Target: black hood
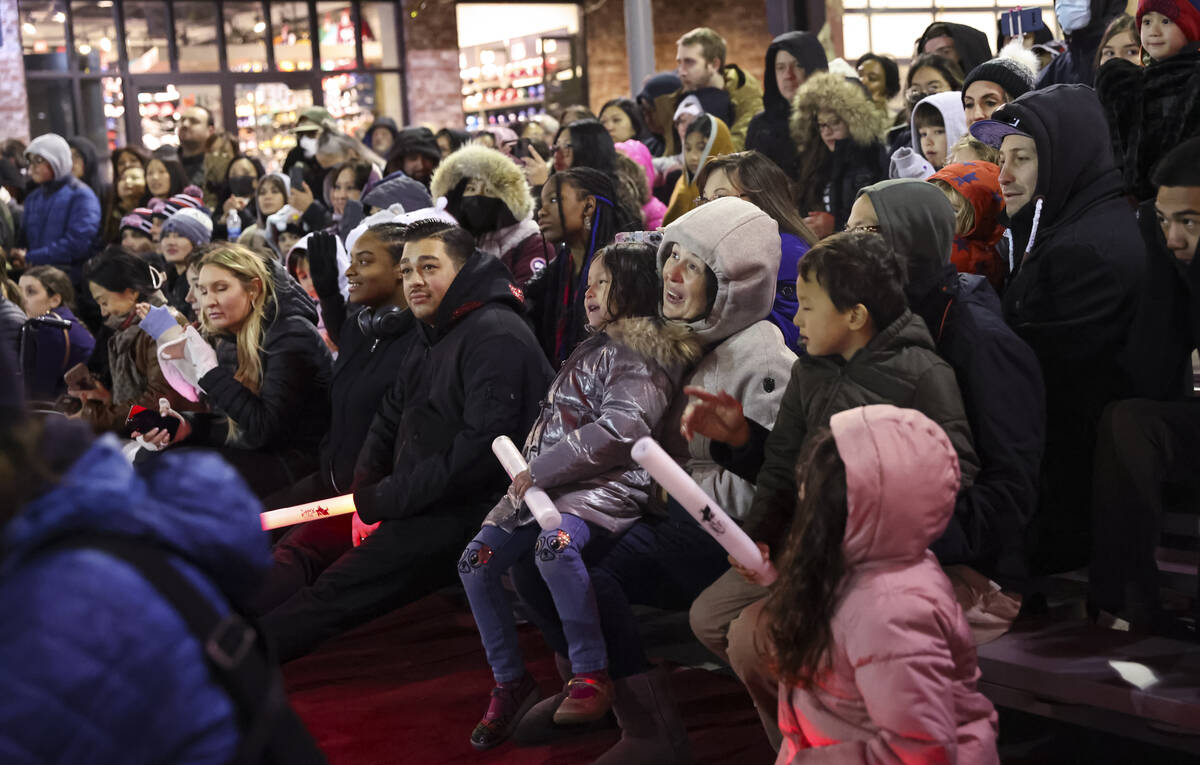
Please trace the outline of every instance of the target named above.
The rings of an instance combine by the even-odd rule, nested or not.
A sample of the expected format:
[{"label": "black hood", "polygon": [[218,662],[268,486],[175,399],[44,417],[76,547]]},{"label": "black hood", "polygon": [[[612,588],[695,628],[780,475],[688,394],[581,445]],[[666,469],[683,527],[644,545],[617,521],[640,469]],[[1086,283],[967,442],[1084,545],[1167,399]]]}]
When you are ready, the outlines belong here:
[{"label": "black hood", "polygon": [[521,316],[525,310],[524,292],[512,281],[511,272],[499,259],[477,249],[466,261],[445,294],[434,317],[433,332],[435,340],[445,336],[465,317],[488,304],[495,303],[507,306]]},{"label": "black hood", "polygon": [[[964,74],[968,73],[977,66],[992,58],[991,46],[986,34],[972,27],[956,23],[936,22],[930,27],[943,25],[948,28],[961,61],[962,70]],[[919,41],[919,51],[924,52],[925,44],[931,36],[928,28]]]},{"label": "black hood", "polygon": [[316,304],[300,285],[275,258],[268,258],[267,262],[272,278],[277,303],[267,310],[268,325],[274,323],[277,319],[289,316],[298,316],[311,322],[314,326],[318,325],[319,319]]},{"label": "black hood", "polygon": [[766,53],[763,83],[763,104],[767,112],[785,114],[791,111],[791,103],[783,98],[779,91],[775,74],[775,59],[780,50],[786,51],[796,59],[805,70],[805,79],[817,71],[828,71],[828,63],[826,54],[816,35],[801,31],[794,31],[780,35],[773,40]]},{"label": "black hood", "polygon": [[378,117],[366,130],[363,134],[363,143],[374,151],[376,149],[372,144],[372,134],[378,128],[383,128],[388,130],[392,135],[394,141],[399,133],[398,127],[395,121],[389,117]]},{"label": "black hood", "polygon": [[97,161],[98,152],[95,146],[88,138],[81,136],[76,136],[68,139],[68,144],[80,154],[84,161],[84,176],[81,180],[100,195],[99,167]]},{"label": "black hood", "polygon": [[637,97],[638,101],[646,100],[652,102],[660,96],[672,93],[681,90],[682,84],[677,74],[673,72],[664,72],[650,76],[644,81],[642,90]]},{"label": "black hood", "polygon": [[1038,155],[1038,178],[1034,199],[1010,219],[1014,238],[1027,243],[1032,226],[1037,199],[1043,200],[1037,234],[1038,238],[1076,219],[1088,209],[1103,201],[1120,196],[1122,189],[1122,177],[1113,160],[1108,127],[1102,107],[1092,87],[1075,84],[1061,84],[1032,91],[997,109],[991,119],[1011,124],[1034,138]]}]

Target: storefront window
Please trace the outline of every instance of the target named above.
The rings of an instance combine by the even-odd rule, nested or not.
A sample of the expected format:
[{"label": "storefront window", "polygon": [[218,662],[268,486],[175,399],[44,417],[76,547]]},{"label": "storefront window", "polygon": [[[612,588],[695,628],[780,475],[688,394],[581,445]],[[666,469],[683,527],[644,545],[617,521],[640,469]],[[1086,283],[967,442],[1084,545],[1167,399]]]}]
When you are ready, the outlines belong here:
[{"label": "storefront window", "polygon": [[121,78],[106,77],[104,78],[85,78],[81,80],[81,95],[80,130],[82,134],[91,140],[102,153],[126,144],[122,87]]},{"label": "storefront window", "polygon": [[21,23],[21,38],[25,69],[33,71],[67,71],[67,64],[65,27],[66,15],[59,4],[46,0],[20,0],[19,11]]},{"label": "storefront window", "polygon": [[125,23],[125,38],[129,63],[129,71],[133,74],[170,71],[168,40],[169,29],[166,5],[161,2],[125,2],[123,6]]},{"label": "storefront window", "polygon": [[312,69],[312,48],[311,31],[307,3],[299,2],[274,2],[270,4],[272,28],[274,37],[273,43],[276,67],[280,71],[308,71]]},{"label": "storefront window", "polygon": [[357,68],[357,61],[354,28],[351,9],[348,4],[339,2],[319,2],[317,6],[317,36],[320,47],[321,68],[326,71],[332,71]]},{"label": "storefront window", "polygon": [[261,4],[256,2],[230,2],[224,4],[226,50],[228,70],[236,72],[263,71],[267,68],[266,37],[266,23],[263,16]]},{"label": "storefront window", "polygon": [[374,104],[370,110],[376,114],[389,116],[396,120],[398,124],[405,124],[404,107],[402,101],[402,94],[401,75],[394,73],[383,73],[371,75],[374,81]]},{"label": "storefront window", "polygon": [[361,74],[342,73],[323,78],[322,83],[325,106],[335,120],[339,121],[342,131],[352,135],[359,135],[374,119],[372,112],[376,104],[375,77],[371,75]]},{"label": "storefront window", "polygon": [[72,136],[76,134],[72,92],[72,81],[68,79],[38,80],[35,87],[27,88],[29,112],[30,135],[35,136],[51,132],[63,136]]},{"label": "storefront window", "polygon": [[176,128],[181,110],[193,105],[203,106],[211,112],[217,125],[223,125],[221,106],[221,87],[217,85],[179,85],[169,84],[162,88],[142,88],[137,96],[143,137],[142,141],[146,148],[152,151],[163,145],[177,145]]},{"label": "storefront window", "polygon": [[101,7],[95,2],[76,2],[72,3],[73,40],[77,58],[79,70],[84,73],[96,73],[112,71],[117,68],[119,60],[117,47],[114,42],[117,38],[112,6]]},{"label": "storefront window", "polygon": [[396,14],[400,6],[395,3],[370,2],[361,4],[361,11],[363,26],[363,47],[364,65],[368,68],[398,68],[401,64],[399,57],[400,46],[397,39],[398,29]]},{"label": "storefront window", "polygon": [[219,52],[217,42],[217,12],[214,4],[200,2],[176,2],[173,7],[175,15],[176,45],[178,53],[179,72],[206,72],[219,70]]},{"label": "storefront window", "polygon": [[931,22],[940,21],[966,24],[984,32],[990,41],[995,39],[997,17],[1010,6],[1020,5],[1027,8],[1042,7],[1044,19],[1053,19],[1052,3],[1047,0],[949,0],[843,0],[843,47],[846,60],[853,61],[868,52],[896,57],[901,65],[903,77],[905,65],[914,55],[914,44]]},{"label": "storefront window", "polygon": [[239,148],[243,153],[259,157],[268,171],[276,171],[280,169],[287,154],[296,144],[296,137],[290,130],[299,117],[299,112],[313,104],[312,92],[306,88],[294,89],[283,83],[237,84],[235,94]]}]

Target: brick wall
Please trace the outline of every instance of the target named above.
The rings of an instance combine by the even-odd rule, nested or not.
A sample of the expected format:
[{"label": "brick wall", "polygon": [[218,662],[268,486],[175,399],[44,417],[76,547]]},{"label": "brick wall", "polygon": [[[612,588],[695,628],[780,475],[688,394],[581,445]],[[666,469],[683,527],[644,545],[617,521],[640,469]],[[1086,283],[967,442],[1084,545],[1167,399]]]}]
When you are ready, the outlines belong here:
[{"label": "brick wall", "polygon": [[[435,130],[445,126],[460,126],[463,122],[462,101],[459,68],[456,14],[454,0],[403,0],[406,55],[406,78],[409,113],[407,117],[408,124],[425,124]],[[414,10],[418,11],[415,18],[410,14]]]},{"label": "brick wall", "polygon": [[[766,50],[771,40],[767,26],[766,4],[764,0],[754,0],[741,4],[733,0],[652,0],[656,71],[674,70],[677,39],[696,26],[711,26],[727,40],[727,62],[737,64],[761,81]],[[624,6],[622,0],[608,0],[586,16],[586,25],[590,105],[595,110],[610,98],[631,94],[625,46]]]},{"label": "brick wall", "polygon": [[0,29],[3,35],[3,43],[0,47],[0,139],[16,138],[29,141],[29,126],[27,96],[20,38],[18,0],[0,0]]}]

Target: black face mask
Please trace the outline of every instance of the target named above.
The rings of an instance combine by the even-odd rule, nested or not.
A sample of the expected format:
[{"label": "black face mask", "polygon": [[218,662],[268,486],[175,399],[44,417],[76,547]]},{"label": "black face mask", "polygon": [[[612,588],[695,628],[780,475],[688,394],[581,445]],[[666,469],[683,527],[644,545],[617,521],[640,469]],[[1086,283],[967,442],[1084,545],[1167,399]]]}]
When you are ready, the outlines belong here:
[{"label": "black face mask", "polygon": [[490,197],[481,196],[463,197],[459,204],[458,216],[461,225],[474,236],[478,237],[486,233],[498,230],[506,225],[504,218],[512,219],[512,215],[502,200]]},{"label": "black face mask", "polygon": [[242,197],[248,197],[252,195],[254,190],[254,178],[249,176],[230,176],[228,180],[229,189],[232,195]]}]

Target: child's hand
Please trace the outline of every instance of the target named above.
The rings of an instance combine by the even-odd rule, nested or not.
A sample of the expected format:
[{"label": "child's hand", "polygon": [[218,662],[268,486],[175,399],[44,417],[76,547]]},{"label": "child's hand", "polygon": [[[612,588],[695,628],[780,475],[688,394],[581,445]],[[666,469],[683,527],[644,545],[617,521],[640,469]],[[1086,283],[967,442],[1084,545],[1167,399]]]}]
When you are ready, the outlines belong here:
[{"label": "child's hand", "polygon": [[735,448],[743,446],[748,442],[750,435],[749,425],[744,415],[741,403],[723,390],[715,395],[695,386],[686,386],[683,392],[691,398],[681,418],[681,434],[690,441],[695,433],[707,437],[714,441],[724,442]]},{"label": "child's hand", "polygon": [[515,506],[522,501],[525,494],[533,485],[533,480],[531,476],[530,471],[526,469],[513,478],[508,494]]},{"label": "child's hand", "polygon": [[[731,556],[727,556],[732,568],[740,574],[748,583],[765,586],[762,581],[760,581],[758,572],[752,571],[743,567]],[[761,542],[755,543],[762,554],[762,558],[765,563],[770,563],[770,553],[769,546]]]},{"label": "child's hand", "polygon": [[364,523],[356,511],[352,519],[352,542],[353,546],[357,547],[364,541],[379,527],[381,521],[371,524]]}]

